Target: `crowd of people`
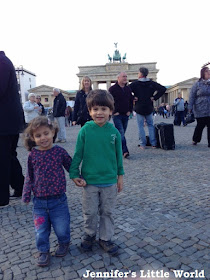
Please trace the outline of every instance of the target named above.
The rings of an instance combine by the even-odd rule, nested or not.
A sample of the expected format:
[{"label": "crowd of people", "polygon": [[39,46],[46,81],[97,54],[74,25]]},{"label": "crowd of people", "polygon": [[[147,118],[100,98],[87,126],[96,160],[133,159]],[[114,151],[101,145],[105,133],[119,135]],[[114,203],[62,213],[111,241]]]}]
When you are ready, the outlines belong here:
[{"label": "crowd of people", "polygon": [[[128,158],[130,154],[126,142],[125,134],[129,117],[134,109],[136,116],[139,134],[140,148],[144,151],[146,144],[146,138],[144,129],[145,121],[148,127],[149,137],[152,147],[156,149],[156,140],[154,131],[153,116],[157,112],[164,117],[168,117],[172,114],[171,107],[175,107],[175,123],[185,125],[185,103],[180,93],[172,106],[162,105],[162,109],[155,110],[153,104],[157,100],[165,93],[166,88],[148,78],[149,70],[143,67],[139,69],[138,79],[128,85],[126,72],[122,72],[118,74],[116,83],[108,90],[92,90],[91,79],[85,76],[81,82],[81,86],[76,96],[73,116],[71,110],[67,112],[66,100],[58,88],[53,89],[54,98],[53,113],[54,123],[44,116],[44,109],[39,96],[29,93],[29,100],[25,102],[22,109],[19,97],[15,70],[10,60],[5,56],[4,52],[0,52],[0,170],[1,174],[0,191],[0,207],[9,205],[10,195],[10,185],[14,190],[13,196],[18,197],[22,196],[23,203],[29,203],[33,192],[33,216],[36,239],[36,244],[39,254],[36,265],[44,267],[50,264],[50,247],[49,238],[52,225],[58,240],[58,246],[54,255],[61,258],[68,253],[70,238],[70,216],[66,193],[66,181],[64,169],[68,172],[70,177],[77,186],[83,188],[83,198],[82,202],[84,222],[84,234],[81,246],[84,251],[90,251],[95,240],[99,214],[99,244],[108,254],[115,255],[118,251],[118,247],[112,240],[114,233],[114,211],[116,203],[117,193],[123,190],[123,157]],[[208,147],[210,147],[210,70],[205,66],[201,71],[201,77],[191,90],[188,107],[190,113],[193,110],[197,123],[193,137],[193,146],[201,141],[202,131],[207,125]],[[82,126],[79,132],[74,155],[71,157],[64,148],[53,143],[66,143],[66,134],[65,125],[71,115],[72,126],[78,124]],[[25,146],[29,151],[25,181],[21,166],[17,158],[16,148],[20,132],[23,132]],[[114,126],[108,121],[113,118]],[[9,114],[12,109],[13,115]]]}]

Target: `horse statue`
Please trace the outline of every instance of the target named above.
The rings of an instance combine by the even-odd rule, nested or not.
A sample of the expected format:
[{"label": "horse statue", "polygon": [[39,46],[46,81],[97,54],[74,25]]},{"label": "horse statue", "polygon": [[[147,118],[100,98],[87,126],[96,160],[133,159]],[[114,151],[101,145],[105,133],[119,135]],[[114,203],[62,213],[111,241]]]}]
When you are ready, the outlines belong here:
[{"label": "horse statue", "polygon": [[119,61],[121,64],[121,54],[120,56],[119,50],[116,49],[113,56],[113,63],[115,61]]},{"label": "horse statue", "polygon": [[112,62],[112,58],[108,53],[108,57],[110,64]]},{"label": "horse statue", "polygon": [[125,53],[122,59],[123,59],[123,62],[125,62],[126,58],[126,53]]}]

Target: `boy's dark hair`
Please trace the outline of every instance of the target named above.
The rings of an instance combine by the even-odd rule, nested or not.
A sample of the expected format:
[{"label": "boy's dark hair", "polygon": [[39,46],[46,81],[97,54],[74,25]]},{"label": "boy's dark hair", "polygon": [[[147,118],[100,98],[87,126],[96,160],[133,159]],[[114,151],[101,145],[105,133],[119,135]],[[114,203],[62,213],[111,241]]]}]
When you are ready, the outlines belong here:
[{"label": "boy's dark hair", "polygon": [[114,111],[114,100],[112,95],[105,90],[97,89],[96,90],[89,91],[91,92],[87,95],[86,101],[88,109],[89,111],[94,106],[104,106],[108,107],[111,111]]},{"label": "boy's dark hair", "polygon": [[42,126],[43,126],[47,127],[55,132],[55,134],[53,138],[53,143],[54,143],[57,136],[58,128],[58,126],[50,121],[44,116],[40,116],[35,118],[29,123],[29,124],[27,128],[25,130],[23,134],[24,140],[24,144],[28,151],[31,151],[33,147],[37,146],[36,145],[35,141],[33,139],[33,135],[36,130],[37,129]]}]

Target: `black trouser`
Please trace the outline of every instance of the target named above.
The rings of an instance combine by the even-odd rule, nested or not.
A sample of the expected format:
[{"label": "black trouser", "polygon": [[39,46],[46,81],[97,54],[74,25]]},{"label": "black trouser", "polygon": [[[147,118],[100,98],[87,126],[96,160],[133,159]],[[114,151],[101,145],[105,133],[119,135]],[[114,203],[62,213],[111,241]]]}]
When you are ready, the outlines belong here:
[{"label": "black trouser", "polygon": [[203,130],[206,125],[207,127],[207,132],[208,146],[210,146],[210,117],[203,117],[195,119],[197,120],[197,127],[196,125],[193,137],[193,141],[197,143],[201,141],[202,135]]},{"label": "black trouser", "polygon": [[185,125],[184,111],[176,111],[175,116],[175,124],[180,126],[182,121],[183,125]]},{"label": "black trouser", "polygon": [[17,154],[16,150],[19,137],[19,135],[10,135],[6,136],[0,135],[0,206],[6,205],[9,204],[9,184],[14,189],[17,194],[22,194],[22,192],[24,181],[24,177],[22,173],[22,168],[17,158]]}]

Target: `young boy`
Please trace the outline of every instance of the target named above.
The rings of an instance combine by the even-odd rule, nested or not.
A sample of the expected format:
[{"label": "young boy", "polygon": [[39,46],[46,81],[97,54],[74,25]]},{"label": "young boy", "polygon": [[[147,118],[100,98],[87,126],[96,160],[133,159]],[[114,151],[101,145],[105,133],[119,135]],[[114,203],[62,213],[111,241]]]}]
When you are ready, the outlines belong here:
[{"label": "young boy", "polygon": [[[123,175],[124,173],[122,161],[122,152],[121,137],[119,132],[113,125],[108,122],[114,109],[114,101],[112,95],[103,90],[94,90],[89,93],[86,99],[88,109],[93,121],[89,121],[81,129],[78,135],[75,153],[73,159],[70,170],[70,178],[74,181],[77,186],[83,187],[83,210],[85,235],[81,244],[82,249],[86,251],[91,250],[96,237],[97,225],[98,218],[97,213],[100,217],[99,226],[99,244],[105,251],[113,255],[117,253],[119,247],[111,241],[114,231],[114,220],[113,216],[116,202],[117,192],[122,191],[123,185]],[[79,166],[82,161],[81,174],[80,178]]]}]

